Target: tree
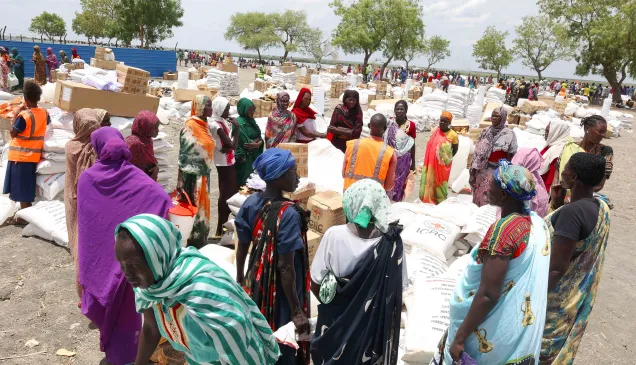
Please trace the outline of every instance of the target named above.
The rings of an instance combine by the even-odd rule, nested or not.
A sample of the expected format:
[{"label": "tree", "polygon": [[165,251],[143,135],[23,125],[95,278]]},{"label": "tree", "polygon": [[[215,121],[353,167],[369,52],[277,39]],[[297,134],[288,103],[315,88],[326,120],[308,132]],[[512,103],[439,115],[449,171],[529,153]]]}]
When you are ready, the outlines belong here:
[{"label": "tree", "polygon": [[519,55],[523,65],[537,72],[539,80],[542,80],[542,72],[546,70],[552,63],[558,60],[570,60],[574,51],[575,45],[568,36],[566,27],[545,15],[531,16],[524,17],[521,24],[516,27],[517,36],[514,40],[514,52]]},{"label": "tree", "polygon": [[422,21],[422,9],[415,0],[380,0],[383,4],[381,16],[384,18],[384,24],[389,29],[382,41],[382,51],[383,55],[386,59],[381,68],[381,75],[383,75],[386,67],[394,59],[402,59],[406,58],[406,51],[418,45],[420,40],[424,35],[424,25]]},{"label": "tree", "polygon": [[422,37],[414,43],[405,48],[402,60],[404,60],[406,64],[406,68],[409,69],[409,65],[414,59],[423,54],[425,47],[425,39]]},{"label": "tree", "polygon": [[117,37],[119,27],[117,17],[117,6],[120,0],[80,0],[83,12],[77,13],[72,23],[72,28],[75,33],[86,36],[89,43],[96,43],[99,38],[108,38],[108,44],[110,44],[111,40]]},{"label": "tree", "polygon": [[226,40],[236,40],[245,50],[255,50],[258,54],[259,60],[261,60],[261,51],[268,49],[278,43],[279,39],[274,32],[274,26],[272,20],[267,14],[260,12],[248,12],[246,13],[236,13],[231,16],[230,24],[225,34]]},{"label": "tree", "polygon": [[589,0],[539,0],[540,9],[553,19],[565,25],[572,40],[580,43],[574,57],[577,62],[576,74],[582,76],[591,74],[602,75],[614,89],[613,99],[614,103],[622,102],[621,95],[622,84],[628,75],[636,77],[636,50],[634,46],[634,36],[636,29],[636,0],[605,0],[601,2]]},{"label": "tree", "polygon": [[506,48],[505,39],[508,35],[508,32],[498,32],[495,27],[489,26],[485,31],[482,37],[473,47],[473,55],[476,59],[481,69],[488,70],[493,70],[497,72],[497,78],[498,80],[502,70],[508,66],[512,61],[512,56],[509,50]]},{"label": "tree", "polygon": [[423,55],[427,58],[427,71],[435,64],[450,56],[451,54],[449,47],[450,45],[450,41],[445,39],[440,36],[434,36],[428,39],[424,45]]},{"label": "tree", "polygon": [[269,15],[273,23],[273,29],[283,47],[285,52],[283,58],[286,60],[289,53],[297,50],[299,44],[303,42],[304,37],[310,32],[310,28],[307,25],[307,15],[305,11],[300,11],[288,10],[281,14],[274,13]]},{"label": "tree", "polygon": [[42,14],[33,18],[30,25],[29,30],[30,31],[40,34],[41,40],[43,43],[43,36],[46,36],[49,40],[53,41],[55,37],[62,37],[66,35],[66,24],[64,20],[58,15],[54,13],[43,12]]},{"label": "tree", "polygon": [[303,53],[312,56],[319,64],[323,58],[328,57],[337,58],[338,52],[332,44],[330,39],[324,38],[321,29],[315,28],[308,32],[300,45]]},{"label": "tree", "polygon": [[172,28],[182,26],[181,19],[184,13],[180,0],[122,0],[116,7],[117,23],[118,25],[113,31],[119,39],[126,40],[139,39],[141,43],[142,48],[158,42],[170,37],[173,35]]}]

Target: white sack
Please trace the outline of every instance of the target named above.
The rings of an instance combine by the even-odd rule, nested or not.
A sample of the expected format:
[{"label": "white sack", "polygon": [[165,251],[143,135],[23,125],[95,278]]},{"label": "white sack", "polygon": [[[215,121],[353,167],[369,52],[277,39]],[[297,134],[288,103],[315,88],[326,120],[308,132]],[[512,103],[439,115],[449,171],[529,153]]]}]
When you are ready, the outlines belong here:
[{"label": "white sack", "polygon": [[34,225],[40,230],[46,233],[47,237],[50,235],[55,243],[63,247],[68,247],[68,236],[66,222],[65,209],[64,202],[58,201],[42,201],[33,206],[16,212],[16,218],[21,218]]},{"label": "white sack", "polygon": [[36,169],[36,174],[43,175],[47,175],[60,173],[64,173],[66,165],[65,166],[65,161],[42,160],[38,162]]},{"label": "white sack", "polygon": [[47,200],[53,200],[60,192],[64,190],[65,180],[65,173],[58,173],[50,175],[36,175],[36,195],[43,198]]},{"label": "white sack", "polygon": [[479,207],[467,225],[462,229],[462,233],[468,233],[465,239],[472,247],[479,245],[482,241],[491,225],[497,220],[498,212],[498,207],[490,205],[484,205],[486,206]]},{"label": "white sack", "polygon": [[426,216],[418,216],[401,234],[404,244],[413,248],[423,249],[434,255],[439,259],[445,261],[452,256],[455,251],[453,244],[457,237],[460,231],[459,227],[442,219]]},{"label": "white sack", "polygon": [[44,146],[43,148],[44,152],[54,152],[65,153],[65,146],[75,135],[72,131],[61,129],[55,129],[51,128],[47,130],[44,139]]}]

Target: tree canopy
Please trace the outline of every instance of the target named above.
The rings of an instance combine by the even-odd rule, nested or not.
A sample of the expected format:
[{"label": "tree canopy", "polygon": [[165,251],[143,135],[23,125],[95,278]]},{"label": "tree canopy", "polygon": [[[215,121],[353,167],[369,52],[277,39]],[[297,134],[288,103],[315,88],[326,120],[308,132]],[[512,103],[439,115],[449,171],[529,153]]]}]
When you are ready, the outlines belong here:
[{"label": "tree canopy", "polygon": [[116,7],[116,12],[118,24],[117,34],[124,38],[135,39],[139,39],[141,43],[141,47],[148,46],[173,36],[172,28],[182,26],[181,19],[184,13],[180,0],[120,0]]},{"label": "tree canopy", "polygon": [[312,56],[316,62],[321,62],[323,58],[328,57],[337,58],[338,52],[336,48],[332,44],[330,39],[324,37],[322,31],[317,28],[310,30],[300,45],[303,53]]},{"label": "tree canopy", "polygon": [[119,28],[117,21],[116,7],[120,0],[80,0],[83,12],[77,13],[72,23],[72,28],[75,33],[86,36],[90,42],[96,43],[99,38],[108,38],[110,40],[117,37]]},{"label": "tree canopy", "polygon": [[574,42],[569,38],[566,27],[545,15],[524,17],[521,24],[516,27],[517,36],[514,40],[514,50],[521,60],[523,65],[537,72],[540,81],[542,78],[542,72],[546,70],[551,64],[558,60],[571,60],[575,47]]},{"label": "tree canopy", "polygon": [[253,50],[257,52],[260,60],[261,58],[261,51],[265,50],[277,44],[279,39],[274,32],[273,22],[269,18],[267,14],[260,12],[248,12],[246,13],[236,13],[231,16],[230,25],[226,31],[225,36],[226,40],[234,40],[240,44],[245,50]]},{"label": "tree canopy", "polygon": [[553,19],[565,25],[572,40],[578,42],[579,46],[575,55],[577,63],[576,73],[582,77],[591,74],[602,75],[614,89],[613,102],[620,102],[622,84],[627,76],[636,76],[636,48],[633,41],[636,28],[636,0],[605,0],[601,2],[590,0],[539,0],[540,9]]},{"label": "tree canopy", "polygon": [[54,37],[62,37],[66,35],[66,24],[64,20],[58,15],[54,13],[49,13],[45,11],[41,14],[33,18],[30,25],[29,30],[30,31],[37,33],[40,35],[42,42],[42,37],[45,36],[50,40],[54,40]]},{"label": "tree canopy", "polygon": [[450,56],[451,54],[449,47],[450,45],[450,41],[436,35],[427,40],[424,44],[423,53],[427,60],[427,71],[435,64]]},{"label": "tree canopy", "polygon": [[502,70],[510,65],[513,59],[511,53],[506,47],[505,40],[508,35],[508,32],[498,32],[495,27],[489,26],[485,31],[482,37],[473,47],[473,55],[476,59],[481,69],[488,70],[493,70],[497,72],[497,78],[498,80]]},{"label": "tree canopy", "polygon": [[273,30],[278,38],[280,43],[283,47],[285,52],[283,58],[287,59],[288,54],[291,52],[297,51],[300,43],[302,43],[311,30],[307,25],[307,15],[305,11],[286,10],[284,13],[275,13],[268,16],[272,21],[273,25]]},{"label": "tree canopy", "polygon": [[387,34],[383,39],[381,45],[382,54],[386,59],[381,69],[382,75],[384,70],[393,59],[402,59],[406,58],[406,52],[411,48],[417,46],[424,35],[424,25],[422,19],[422,9],[416,1],[412,0],[381,0],[382,6],[380,15],[384,17],[384,24],[387,28]]}]

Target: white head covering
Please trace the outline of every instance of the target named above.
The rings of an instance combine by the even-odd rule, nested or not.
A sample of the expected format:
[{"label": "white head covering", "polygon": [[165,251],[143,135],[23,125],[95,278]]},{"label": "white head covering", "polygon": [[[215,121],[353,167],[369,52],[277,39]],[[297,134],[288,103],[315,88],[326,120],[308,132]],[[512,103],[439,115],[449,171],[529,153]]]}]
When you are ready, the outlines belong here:
[{"label": "white head covering", "polygon": [[212,105],[213,110],[212,114],[212,118],[213,118],[217,121],[221,121],[225,120],[221,117],[230,101],[224,97],[218,96],[213,100]]},{"label": "white head covering", "polygon": [[554,120],[549,125],[550,128],[546,142],[546,145],[550,147],[543,156],[543,160],[541,168],[539,170],[539,174],[543,175],[548,172],[552,161],[560,156],[570,136],[570,125],[564,122]]}]

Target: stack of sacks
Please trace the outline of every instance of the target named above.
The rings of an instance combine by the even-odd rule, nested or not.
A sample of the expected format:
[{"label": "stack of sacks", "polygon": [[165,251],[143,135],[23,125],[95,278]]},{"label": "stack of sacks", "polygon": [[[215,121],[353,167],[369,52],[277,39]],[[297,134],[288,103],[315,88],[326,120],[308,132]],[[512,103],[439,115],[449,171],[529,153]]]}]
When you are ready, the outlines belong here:
[{"label": "stack of sacks", "polygon": [[295,72],[289,73],[285,73],[278,71],[279,72],[274,72],[272,75],[272,81],[281,85],[293,85],[292,89],[294,86],[295,88],[297,78],[297,74]]},{"label": "stack of sacks", "polygon": [[632,114],[623,113],[616,111],[610,111],[608,119],[614,119],[620,122],[620,127],[629,131],[633,130],[632,129],[632,123],[634,118]]},{"label": "stack of sacks", "polygon": [[239,89],[239,78],[238,73],[231,73],[222,71],[215,69],[209,69],[207,72],[207,77],[206,82],[209,88],[216,88],[220,96],[225,96],[223,97],[238,95],[240,90]]},{"label": "stack of sacks", "polygon": [[466,118],[468,121],[470,127],[473,128],[478,128],[481,121],[481,117],[483,113],[483,108],[481,105],[475,104],[471,104],[473,105],[469,105],[466,109]]},{"label": "stack of sacks", "polygon": [[572,102],[569,102],[566,107],[564,111],[564,115],[569,116],[573,116],[578,109],[580,105],[576,103]]},{"label": "stack of sacks", "polygon": [[431,93],[427,95],[423,96],[417,102],[420,106],[442,111],[446,110],[447,106],[448,98],[449,100],[448,94],[440,90],[436,90]]},{"label": "stack of sacks", "polygon": [[579,107],[573,115],[577,118],[585,118],[594,115],[601,115],[601,110],[598,109]]},{"label": "stack of sacks", "polygon": [[405,89],[404,89],[400,87],[393,87],[391,90],[391,92],[393,99],[404,99],[405,95]]},{"label": "stack of sacks", "polygon": [[470,99],[471,89],[464,87],[455,87],[448,91],[450,95],[447,106],[447,110],[453,114],[454,118],[465,118],[467,105],[470,105]]},{"label": "stack of sacks", "polygon": [[[519,148],[537,148],[540,152],[545,146],[545,141],[544,134],[539,135],[539,134],[529,132],[528,130],[522,130],[516,127],[512,130],[515,134],[517,139],[517,143]],[[536,121],[537,124],[542,122]]]},{"label": "stack of sacks", "polygon": [[183,103],[179,102],[175,102],[173,98],[169,97],[164,97],[160,99],[159,108],[157,114],[161,121],[166,120],[173,123],[181,125],[183,123],[191,116],[191,109],[192,103],[191,101]]},{"label": "stack of sacks", "polygon": [[526,123],[526,128],[527,132],[538,135],[543,136],[545,135],[545,130],[548,125],[552,119],[546,114],[542,114],[536,113],[538,114],[533,115],[532,119]]},{"label": "stack of sacks", "polygon": [[409,103],[407,115],[407,118],[415,123],[418,132],[430,131],[431,130],[438,125],[442,110],[427,107],[423,107],[418,104],[413,104]]},{"label": "stack of sacks", "polygon": [[36,196],[46,200],[63,199],[62,193],[64,186],[66,166],[65,146],[75,135],[72,129],[72,120],[75,113],[66,113],[53,108],[51,111],[51,124],[47,129],[44,139],[44,144],[42,158],[36,168]]},{"label": "stack of sacks", "polygon": [[167,133],[161,132],[157,136],[153,141],[153,147],[159,170],[157,181],[167,192],[171,192],[173,187],[170,183],[171,175],[175,167],[169,163],[169,151],[175,147],[167,141]]},{"label": "stack of sacks", "polygon": [[487,91],[486,96],[486,101],[487,103],[494,102],[504,104],[505,102],[505,97],[506,93],[505,90],[492,87]]}]

